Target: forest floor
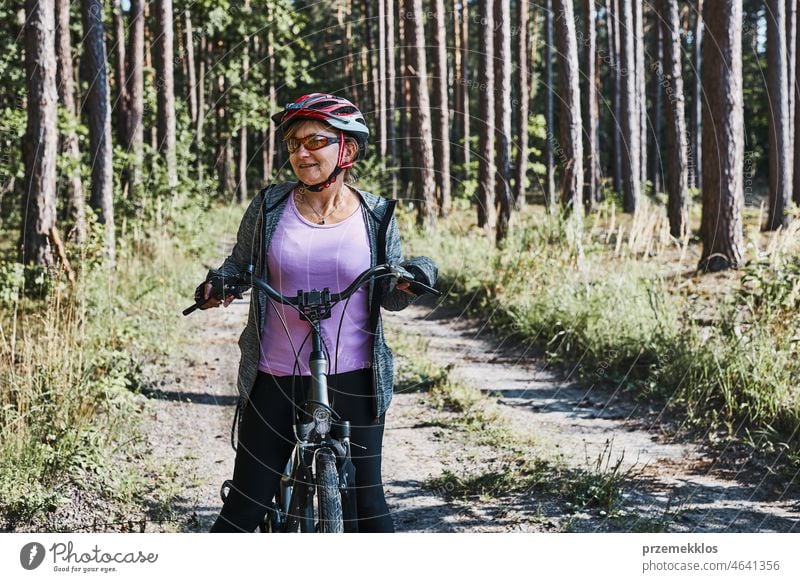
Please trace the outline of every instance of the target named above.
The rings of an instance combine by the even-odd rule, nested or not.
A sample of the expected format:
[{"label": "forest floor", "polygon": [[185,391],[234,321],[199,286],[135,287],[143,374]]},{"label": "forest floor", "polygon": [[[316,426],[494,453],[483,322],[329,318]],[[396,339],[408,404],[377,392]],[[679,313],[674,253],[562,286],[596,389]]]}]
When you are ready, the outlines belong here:
[{"label": "forest floor", "polygon": [[[397,359],[423,357],[465,385],[480,389],[492,410],[491,421],[502,426],[514,447],[485,435],[483,430],[464,430],[464,415],[434,406],[424,392],[398,392],[387,415],[383,472],[387,499],[398,532],[571,531],[780,532],[800,531],[800,498],[795,480],[772,475],[781,463],[780,452],[770,459],[752,457],[741,449],[714,442],[712,434],[694,441],[664,429],[680,422],[612,387],[585,386],[571,380],[569,370],[552,370],[522,345],[493,335],[485,323],[464,317],[456,310],[422,301],[399,313],[384,313],[390,341],[403,335],[402,345],[419,343],[420,353],[399,354]],[[170,511],[173,519],[154,527],[159,531],[207,531],[220,509],[219,486],[232,475],[234,454],[229,442],[236,397],[234,385],[239,352],[236,341],[246,319],[248,301],[236,301],[228,308],[194,314],[191,324],[194,328],[180,361],[158,371],[161,385],[150,393],[145,430],[157,465],[162,462],[178,480]],[[539,467],[534,481],[529,471],[514,470],[517,466]]]}]

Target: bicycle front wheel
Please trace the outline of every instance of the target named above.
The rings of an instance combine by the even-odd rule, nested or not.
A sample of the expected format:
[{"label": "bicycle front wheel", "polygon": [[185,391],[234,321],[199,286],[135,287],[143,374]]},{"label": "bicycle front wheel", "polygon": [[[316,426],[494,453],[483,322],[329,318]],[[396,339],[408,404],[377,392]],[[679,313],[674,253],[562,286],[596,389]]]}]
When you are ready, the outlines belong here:
[{"label": "bicycle front wheel", "polygon": [[340,533],[344,532],[341,494],[339,488],[339,479],[336,464],[335,454],[330,449],[321,449],[316,456],[316,479],[319,513],[318,531],[322,533]]}]

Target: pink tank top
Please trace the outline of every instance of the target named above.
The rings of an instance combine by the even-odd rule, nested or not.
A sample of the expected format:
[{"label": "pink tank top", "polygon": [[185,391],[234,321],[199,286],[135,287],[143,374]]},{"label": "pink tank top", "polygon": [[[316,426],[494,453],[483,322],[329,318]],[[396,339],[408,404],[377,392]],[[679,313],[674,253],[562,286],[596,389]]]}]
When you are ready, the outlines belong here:
[{"label": "pink tank top", "polygon": [[[360,208],[342,222],[330,225],[320,225],[307,221],[300,213],[294,203],[294,197],[290,196],[271,240],[267,255],[269,272],[268,283],[282,294],[294,297],[298,290],[308,291],[328,287],[333,294],[345,290],[357,276],[370,267],[370,252],[368,234]],[[345,312],[345,302],[338,303],[332,310],[331,317],[321,322],[321,334],[327,353],[330,374],[371,367],[372,335],[369,328],[368,285],[362,287],[352,296]],[[276,376],[309,375],[308,361],[311,350],[310,324],[301,318],[293,308],[268,300],[265,321],[262,329],[260,370]],[[285,323],[289,333],[288,337],[281,318]],[[337,340],[340,321],[342,330]]]}]

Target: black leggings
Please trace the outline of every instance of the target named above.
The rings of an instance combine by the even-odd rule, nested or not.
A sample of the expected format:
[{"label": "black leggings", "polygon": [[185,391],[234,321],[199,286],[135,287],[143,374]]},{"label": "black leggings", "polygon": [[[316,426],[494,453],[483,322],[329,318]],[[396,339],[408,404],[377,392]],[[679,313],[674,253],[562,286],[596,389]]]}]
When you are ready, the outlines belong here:
[{"label": "black leggings", "polygon": [[[239,433],[232,486],[219,516],[210,531],[215,532],[252,532],[257,528],[276,492],[282,472],[295,443],[293,425],[296,408],[294,402],[301,402],[305,399],[310,377],[278,377],[259,372],[248,403],[243,412]],[[352,460],[356,470],[358,528],[360,532],[394,532],[393,524],[385,501],[381,473],[381,451],[385,417],[376,419],[373,412],[371,391],[372,373],[370,368],[328,376],[328,384],[332,407],[345,419],[351,421]]]}]

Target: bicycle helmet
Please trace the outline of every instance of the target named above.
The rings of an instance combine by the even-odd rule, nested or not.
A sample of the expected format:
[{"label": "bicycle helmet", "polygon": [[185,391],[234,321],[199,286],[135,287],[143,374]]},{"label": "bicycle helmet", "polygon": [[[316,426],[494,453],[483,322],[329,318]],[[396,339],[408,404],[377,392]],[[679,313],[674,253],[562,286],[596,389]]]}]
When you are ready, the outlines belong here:
[{"label": "bicycle helmet", "polygon": [[324,121],[334,129],[340,131],[339,154],[336,167],[328,178],[324,182],[314,185],[302,184],[306,189],[312,191],[320,191],[333,183],[340,172],[353,166],[355,160],[343,163],[345,140],[345,135],[353,137],[358,145],[358,154],[356,160],[365,154],[369,132],[361,112],[353,103],[344,98],[322,93],[313,93],[299,97],[292,103],[287,104],[284,110],[271,116],[280,134],[288,124],[296,120],[305,119]]}]

